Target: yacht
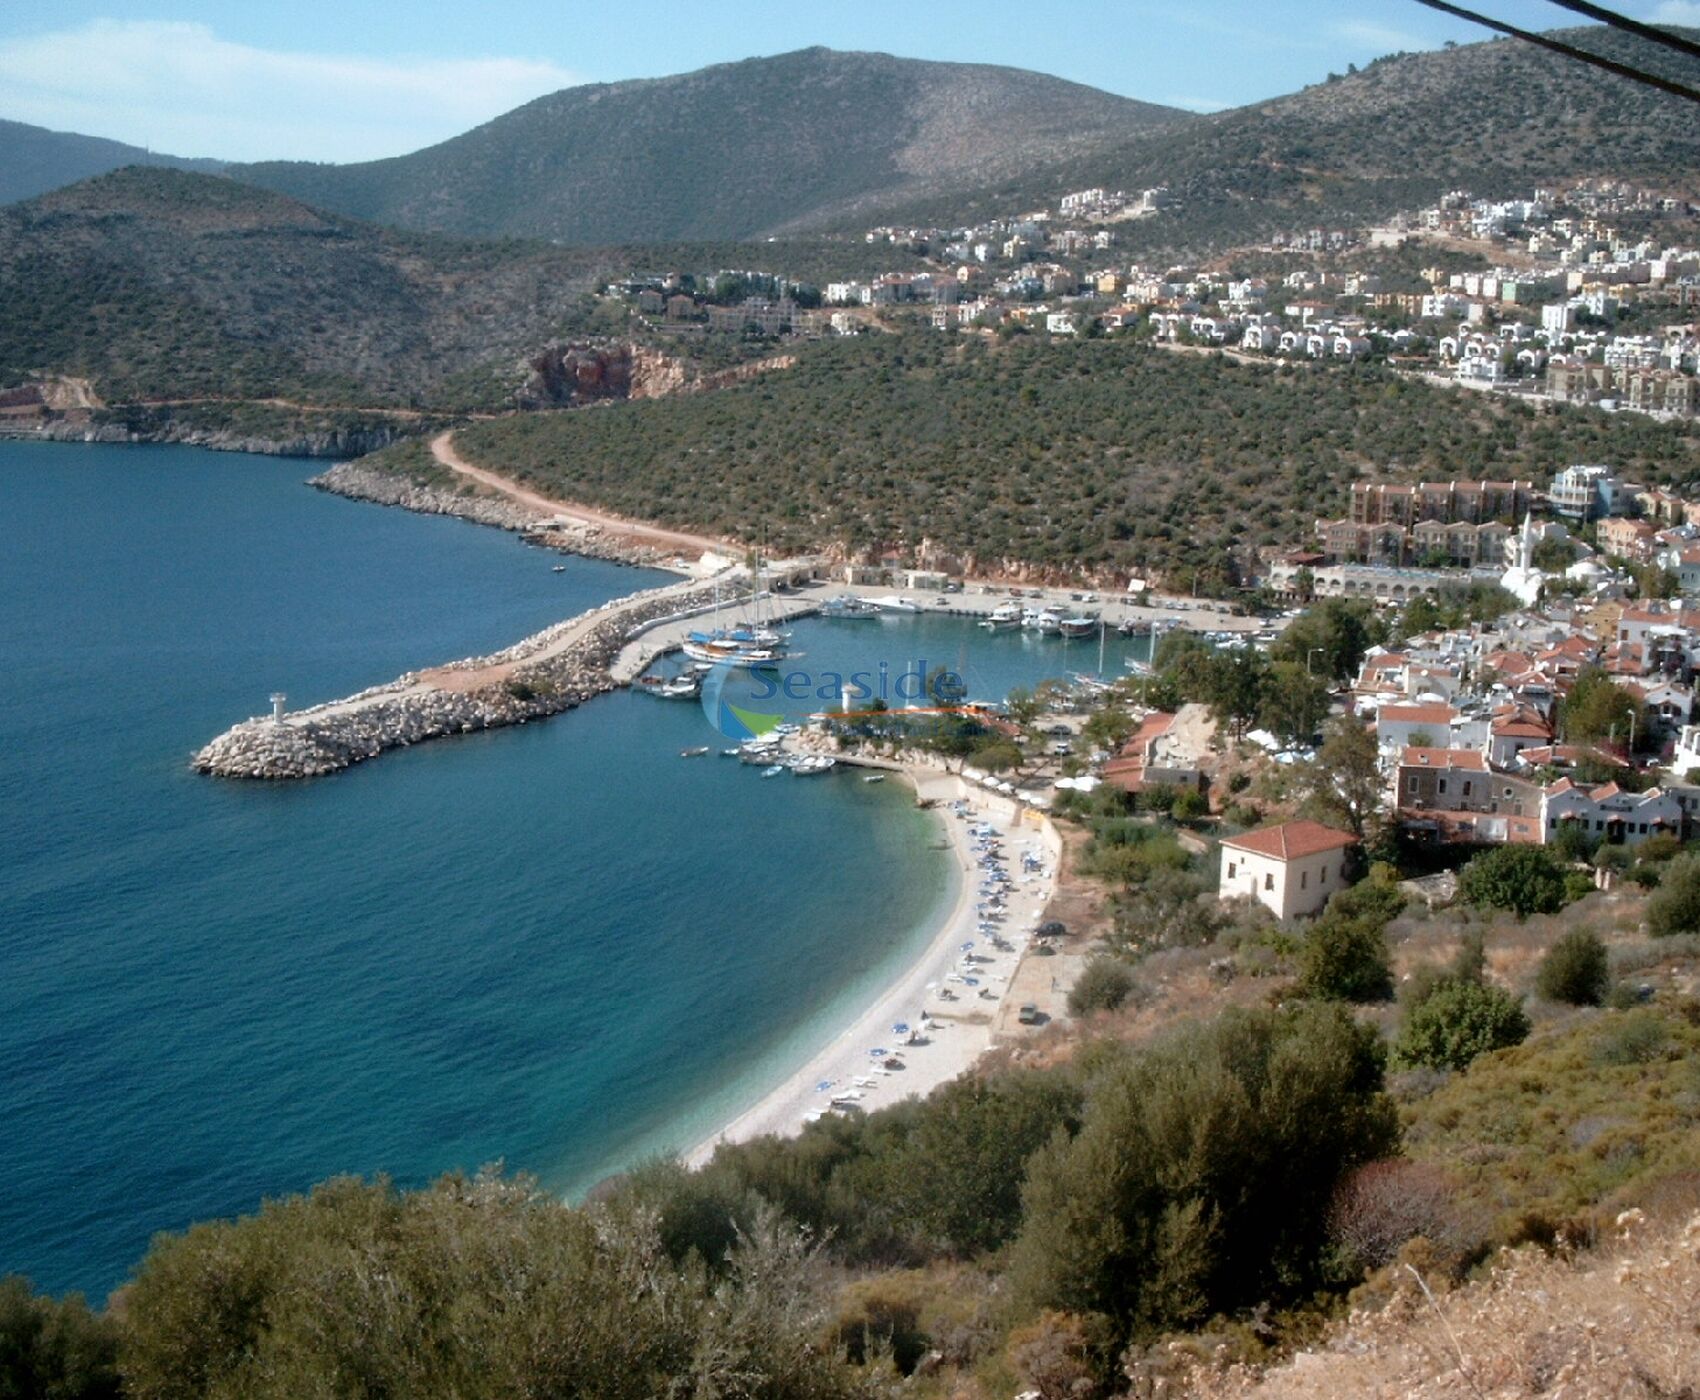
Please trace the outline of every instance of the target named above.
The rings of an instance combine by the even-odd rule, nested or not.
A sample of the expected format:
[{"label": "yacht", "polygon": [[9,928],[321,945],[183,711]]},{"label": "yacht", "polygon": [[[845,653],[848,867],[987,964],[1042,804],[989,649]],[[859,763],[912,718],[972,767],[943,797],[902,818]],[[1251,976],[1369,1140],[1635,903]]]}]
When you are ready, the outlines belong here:
[{"label": "yacht", "polygon": [[1096,633],[1100,625],[1100,621],[1098,617],[1083,613],[1077,613],[1060,619],[1059,626],[1062,635],[1067,638],[1081,638],[1088,637]]},{"label": "yacht", "polygon": [[1024,617],[1024,624],[1043,635],[1055,635],[1061,632],[1063,618],[1055,608],[1049,606],[1029,611]]},{"label": "yacht", "polygon": [[819,616],[840,620],[864,620],[876,618],[881,610],[874,604],[853,595],[843,595],[827,600],[819,610]]},{"label": "yacht", "polygon": [[988,617],[980,622],[981,627],[992,631],[1012,630],[1021,626],[1022,610],[1020,603],[1009,602],[1000,606]]}]

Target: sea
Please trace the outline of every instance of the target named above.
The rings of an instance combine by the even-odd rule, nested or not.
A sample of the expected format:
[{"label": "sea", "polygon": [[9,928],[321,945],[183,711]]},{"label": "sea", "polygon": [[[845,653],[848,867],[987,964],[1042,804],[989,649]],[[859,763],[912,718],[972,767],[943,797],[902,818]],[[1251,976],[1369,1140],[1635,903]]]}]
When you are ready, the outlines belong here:
[{"label": "sea", "polygon": [[[717,754],[727,744],[699,706],[619,692],[547,721],[417,746],[324,779],[276,785],[216,780],[191,771],[191,752],[283,690],[292,708],[347,694],[419,667],[498,649],[548,624],[670,576],[544,552],[496,530],[339,499],[306,487],[313,463],[175,447],[0,442],[0,1271],[100,1301],[131,1274],[155,1233],[244,1212],[337,1174],[387,1175],[406,1187],[497,1162],[569,1197],[646,1157],[688,1148],[781,1082],[917,954],[956,892],[938,824],[902,783],[864,784],[852,773],[774,780]],[[1097,663],[1097,645],[982,631],[963,619],[928,616],[867,622],[803,619],[792,630],[811,667],[945,666],[979,699]],[[1108,671],[1131,646],[1112,640]]]}]

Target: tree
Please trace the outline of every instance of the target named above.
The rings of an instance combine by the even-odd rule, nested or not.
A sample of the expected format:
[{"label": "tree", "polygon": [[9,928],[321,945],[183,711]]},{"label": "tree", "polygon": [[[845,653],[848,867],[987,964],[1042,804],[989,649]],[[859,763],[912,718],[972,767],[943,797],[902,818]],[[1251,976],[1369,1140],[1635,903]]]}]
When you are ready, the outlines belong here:
[{"label": "tree", "polygon": [[1116,705],[1093,712],[1082,727],[1082,735],[1093,747],[1112,752],[1117,751],[1137,727],[1128,712]]},{"label": "tree", "polygon": [[118,1329],[109,1318],[92,1313],[78,1294],[59,1300],[33,1294],[25,1279],[13,1276],[0,1279],[0,1396],[10,1400],[117,1400],[122,1393],[117,1365]]},{"label": "tree", "polygon": [[1305,774],[1307,793],[1304,807],[1319,820],[1344,827],[1363,840],[1380,809],[1383,786],[1374,734],[1360,721],[1350,716],[1339,716],[1326,723],[1323,742]]},{"label": "tree", "polygon": [[1535,982],[1536,993],[1547,1000],[1582,1006],[1597,1006],[1603,1002],[1610,985],[1610,970],[1607,950],[1598,935],[1588,930],[1573,930],[1562,937],[1548,950],[1538,967]]},{"label": "tree", "polygon": [[1392,972],[1382,923],[1372,918],[1354,919],[1324,914],[1307,933],[1300,951],[1300,986],[1306,995],[1318,999],[1364,1003],[1390,1000],[1393,992]]},{"label": "tree", "polygon": [[1648,932],[1654,936],[1661,937],[1700,932],[1700,856],[1688,855],[1673,859],[1665,868],[1657,888],[1648,901],[1646,913]]},{"label": "tree", "polygon": [[1544,847],[1527,845],[1506,845],[1473,857],[1464,867],[1459,877],[1459,894],[1467,902],[1477,906],[1504,909],[1525,917],[1533,913],[1556,913],[1565,903],[1564,869]]},{"label": "tree", "polygon": [[1333,598],[1311,606],[1285,629],[1271,651],[1272,660],[1292,662],[1340,684],[1354,679],[1365,651],[1384,636],[1384,626],[1367,601]]},{"label": "tree", "polygon": [[1264,684],[1258,722],[1285,744],[1291,746],[1309,741],[1327,714],[1329,695],[1325,683],[1294,662],[1282,661],[1272,665]]},{"label": "tree", "polygon": [[1204,699],[1210,704],[1214,718],[1237,738],[1255,720],[1262,706],[1269,664],[1261,652],[1249,646],[1215,654],[1204,673]]},{"label": "tree", "polygon": [[1429,995],[1410,1009],[1396,1043],[1395,1054],[1399,1063],[1411,1067],[1463,1070],[1479,1055],[1518,1044],[1528,1035],[1529,1021],[1518,1000],[1496,986],[1475,982],[1449,979],[1440,983]]},{"label": "tree", "polygon": [[1616,683],[1608,673],[1597,667],[1585,667],[1579,674],[1569,694],[1561,703],[1559,711],[1560,726],[1565,738],[1572,743],[1585,743],[1614,739],[1627,747],[1632,729],[1644,740],[1650,729],[1642,708],[1630,694]]}]

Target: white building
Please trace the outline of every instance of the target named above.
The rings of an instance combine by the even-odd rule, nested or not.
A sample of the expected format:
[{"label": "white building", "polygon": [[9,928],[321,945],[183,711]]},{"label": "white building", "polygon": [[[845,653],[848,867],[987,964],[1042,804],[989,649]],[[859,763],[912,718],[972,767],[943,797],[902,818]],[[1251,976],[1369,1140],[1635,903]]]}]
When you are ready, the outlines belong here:
[{"label": "white building", "polygon": [[1222,861],[1218,892],[1222,900],[1248,896],[1257,899],[1284,921],[1319,914],[1334,891],[1349,887],[1350,849],[1358,843],[1356,837],[1312,821],[1297,820],[1221,841]]}]

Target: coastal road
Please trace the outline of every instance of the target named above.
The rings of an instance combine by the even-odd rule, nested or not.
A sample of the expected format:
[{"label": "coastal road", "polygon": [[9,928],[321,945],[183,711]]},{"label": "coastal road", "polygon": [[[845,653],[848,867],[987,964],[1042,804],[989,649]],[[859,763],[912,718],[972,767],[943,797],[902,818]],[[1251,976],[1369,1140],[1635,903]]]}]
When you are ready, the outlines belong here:
[{"label": "coastal road", "polygon": [[735,544],[703,535],[674,531],[629,520],[577,504],[553,500],[529,489],[510,479],[470,463],[455,451],[452,430],[434,436],[430,445],[433,456],[441,465],[546,516],[562,516],[599,529],[642,547],[657,547],[686,552],[738,555],[742,550]]}]

